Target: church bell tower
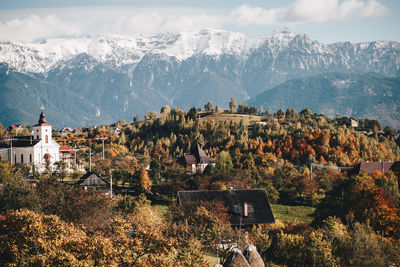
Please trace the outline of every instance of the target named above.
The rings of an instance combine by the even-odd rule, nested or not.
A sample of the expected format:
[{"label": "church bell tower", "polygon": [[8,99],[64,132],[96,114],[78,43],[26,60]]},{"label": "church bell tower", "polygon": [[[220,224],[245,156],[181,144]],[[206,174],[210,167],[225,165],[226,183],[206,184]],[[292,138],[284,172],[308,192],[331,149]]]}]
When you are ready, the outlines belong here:
[{"label": "church bell tower", "polygon": [[44,111],[44,108],[42,104],[41,111],[42,111],[39,118],[38,124],[34,125],[33,128],[34,134],[34,139],[37,140],[44,140],[44,143],[47,144],[51,142],[52,138],[52,126],[48,124],[47,123]]}]

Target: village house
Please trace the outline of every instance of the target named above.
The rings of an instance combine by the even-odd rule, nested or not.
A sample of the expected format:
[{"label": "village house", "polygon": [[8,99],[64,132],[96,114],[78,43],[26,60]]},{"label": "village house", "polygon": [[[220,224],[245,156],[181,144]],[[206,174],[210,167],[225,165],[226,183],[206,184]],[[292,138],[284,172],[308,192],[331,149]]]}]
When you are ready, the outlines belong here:
[{"label": "village house", "polygon": [[61,129],[60,132],[62,136],[65,136],[69,134],[74,132],[75,131],[71,128],[69,127],[65,127]]},{"label": "village house", "polygon": [[60,157],[60,161],[62,161],[66,163],[66,171],[71,173],[75,171],[75,170],[82,173],[85,173],[84,165],[82,164],[77,164],[76,161],[76,153],[71,147],[64,145],[62,147],[61,145],[59,149]]},{"label": "village house", "polygon": [[197,143],[191,151],[191,154],[188,154],[181,157],[178,161],[180,163],[184,165],[187,173],[189,174],[202,173],[203,173],[204,169],[210,164],[215,167],[215,161],[207,156],[203,150],[201,145]]},{"label": "village house", "polygon": [[358,121],[353,119],[350,120],[351,126],[352,127],[358,127],[359,125]]},{"label": "village house", "polygon": [[393,171],[398,172],[400,171],[400,161],[394,162],[385,162],[382,161],[378,162],[363,162],[358,164],[354,166],[352,170],[349,171],[349,174],[353,175],[357,175],[362,173],[366,173],[370,175],[374,174],[375,172],[379,171],[384,174],[385,173],[389,170]]},{"label": "village house", "polygon": [[229,190],[206,190],[184,191],[179,191],[177,194],[177,201],[179,205],[184,206],[193,203],[198,203],[204,201],[210,202],[213,201],[222,201],[230,214],[230,222],[232,226],[249,226],[261,224],[275,223],[274,216],[272,212],[266,191],[262,189],[231,189]]},{"label": "village house", "polygon": [[0,141],[0,159],[7,160],[12,163],[22,163],[34,167],[37,172],[43,172],[47,167],[51,170],[54,169],[54,163],[60,160],[59,149],[60,146],[52,139],[52,126],[46,122],[45,114],[42,108],[38,123],[32,127],[33,131],[33,136],[18,136],[4,139]]},{"label": "village house", "polygon": [[9,131],[17,135],[21,133],[23,132],[21,131],[23,131],[25,127],[24,127],[21,125],[11,125],[6,129]]},{"label": "village house", "polygon": [[109,194],[111,189],[110,187],[110,183],[109,183],[99,175],[97,173],[93,172],[88,172],[78,180],[75,184],[75,186],[80,188],[86,191],[100,191]]}]

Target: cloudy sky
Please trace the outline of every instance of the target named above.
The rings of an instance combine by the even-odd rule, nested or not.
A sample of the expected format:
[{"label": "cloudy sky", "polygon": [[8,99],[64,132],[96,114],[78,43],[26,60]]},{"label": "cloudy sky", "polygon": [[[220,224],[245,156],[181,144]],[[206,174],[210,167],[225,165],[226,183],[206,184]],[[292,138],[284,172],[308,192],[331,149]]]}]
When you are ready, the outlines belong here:
[{"label": "cloudy sky", "polygon": [[83,36],[101,34],[111,34],[130,35],[138,33],[157,34],[155,33],[192,31],[207,28],[213,28],[246,33],[254,36],[270,34],[274,30],[284,27],[289,27],[292,31],[306,33],[313,39],[326,43],[341,41],[349,41],[354,42],[378,40],[393,40],[400,41],[400,0],[281,0],[277,1],[257,0],[113,0],[0,0],[0,41],[22,41],[29,42],[38,41],[48,38]]}]

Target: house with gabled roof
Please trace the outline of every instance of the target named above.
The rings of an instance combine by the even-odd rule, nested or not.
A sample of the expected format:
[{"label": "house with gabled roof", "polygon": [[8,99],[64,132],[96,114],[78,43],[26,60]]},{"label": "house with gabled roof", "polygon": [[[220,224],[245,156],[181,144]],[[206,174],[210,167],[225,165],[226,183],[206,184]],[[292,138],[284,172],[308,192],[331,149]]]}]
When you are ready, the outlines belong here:
[{"label": "house with gabled roof", "polygon": [[362,162],[354,166],[353,169],[349,171],[349,174],[353,175],[357,175],[363,173],[367,173],[367,174],[371,175],[376,172],[379,171],[383,174],[389,170],[393,171],[400,172],[400,161],[394,162],[387,162],[381,161],[379,162]]},{"label": "house with gabled roof", "polygon": [[199,173],[203,173],[204,169],[210,164],[215,165],[215,160],[214,160],[207,156],[203,149],[201,144],[197,143],[191,150],[191,154],[187,154],[182,156],[178,161],[180,163],[184,165],[187,173],[192,174]]},{"label": "house with gabled roof", "polygon": [[64,136],[68,135],[69,134],[74,132],[74,130],[72,128],[68,127],[63,127],[60,131],[61,135]]},{"label": "house with gabled roof", "polygon": [[232,226],[249,226],[261,224],[275,223],[274,216],[270,205],[266,191],[263,189],[231,189],[229,190],[205,190],[183,191],[179,191],[177,194],[177,201],[179,205],[184,206],[193,203],[200,203],[203,201],[211,202],[212,201],[222,201],[227,209],[230,216],[230,222]]},{"label": "house with gabled roof", "polygon": [[100,191],[105,193],[109,193],[110,191],[110,185],[108,182],[95,172],[88,172],[80,178],[74,185],[86,191]]}]

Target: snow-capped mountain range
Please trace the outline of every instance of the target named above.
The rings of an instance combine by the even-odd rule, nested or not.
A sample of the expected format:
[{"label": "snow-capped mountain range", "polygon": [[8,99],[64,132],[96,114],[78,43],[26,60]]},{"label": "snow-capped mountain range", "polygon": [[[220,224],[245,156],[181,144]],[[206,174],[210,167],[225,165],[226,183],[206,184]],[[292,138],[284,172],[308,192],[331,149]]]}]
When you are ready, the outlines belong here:
[{"label": "snow-capped mountain range", "polygon": [[[8,115],[13,108],[8,98],[17,95],[16,91],[31,97],[21,101],[25,104],[30,100],[32,106],[48,105],[55,114],[56,126],[108,123],[124,118],[130,120],[137,113],[143,113],[149,110],[159,110],[162,105],[178,106],[185,109],[195,106],[201,107],[209,100],[225,108],[231,97],[235,97],[239,103],[254,98],[259,94],[292,79],[331,72],[362,74],[372,72],[387,77],[396,77],[400,75],[400,43],[395,41],[377,41],[352,44],[348,42],[325,44],[312,40],[305,34],[296,34],[285,28],[266,36],[252,37],[245,34],[212,29],[174,34],[119,36],[94,36],[78,38],[49,39],[34,43],[8,42],[0,44],[1,81],[0,86],[1,102],[6,102],[1,111]],[[20,111],[20,115],[11,117],[2,114],[0,122],[4,124],[22,122],[32,124],[29,112]],[[80,109],[72,109],[65,107],[56,98],[61,96],[72,105],[79,105]]]},{"label": "snow-capped mountain range", "polygon": [[[127,36],[97,36],[73,39],[50,39],[35,43],[10,42],[4,43],[0,43],[0,62],[6,62],[12,67],[16,68],[18,71],[40,73],[46,72],[71,59],[80,54],[86,54],[92,57],[99,62],[104,63],[117,68],[125,65],[136,64],[146,55],[153,54],[163,54],[169,57],[175,57],[177,60],[182,61],[197,55],[205,55],[218,56],[226,54],[244,57],[249,54],[251,50],[257,48],[265,41],[266,37],[253,37],[240,33],[235,33],[218,30],[203,30],[198,32],[188,32],[177,34],[141,35]],[[284,41],[285,35],[281,41]]]},{"label": "snow-capped mountain range", "polygon": [[[362,56],[368,55],[368,64],[374,63],[383,57],[389,57],[393,59],[395,64],[400,65],[399,57],[400,43],[392,41],[385,41],[367,42],[354,44],[348,43],[336,43],[328,45],[313,41],[306,34],[296,34],[285,28],[266,36],[253,37],[246,34],[210,29],[194,32],[188,32],[177,34],[142,35],[126,36],[99,36],[71,39],[50,39],[35,43],[12,42],[0,43],[0,62],[8,63],[12,67],[22,72],[44,73],[81,54],[87,54],[99,62],[117,68],[125,65],[136,64],[146,55],[164,55],[175,58],[179,61],[184,61],[191,57],[206,55],[217,57],[224,55],[236,56],[246,60],[251,53],[263,46],[269,49],[273,57],[277,58],[282,52],[288,50],[300,52],[320,57],[321,56],[330,57],[324,64],[332,64],[335,58],[350,68],[354,60],[362,60]],[[397,50],[396,54],[390,54],[393,50]],[[300,63],[299,67],[308,68]]]}]

